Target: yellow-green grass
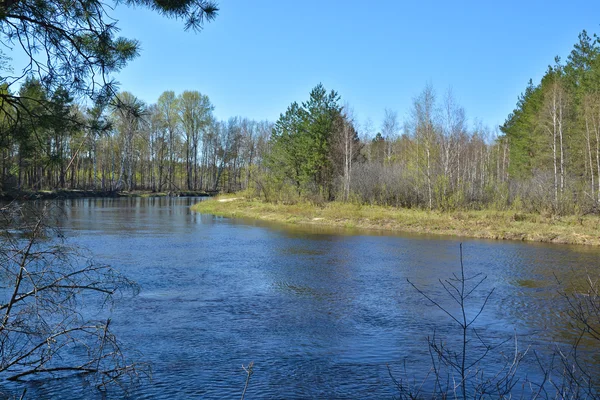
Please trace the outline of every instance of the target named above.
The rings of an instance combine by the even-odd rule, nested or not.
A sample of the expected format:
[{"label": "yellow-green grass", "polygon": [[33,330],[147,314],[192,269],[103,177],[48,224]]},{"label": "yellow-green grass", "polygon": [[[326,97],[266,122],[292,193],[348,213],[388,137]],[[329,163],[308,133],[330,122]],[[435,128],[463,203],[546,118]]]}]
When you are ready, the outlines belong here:
[{"label": "yellow-green grass", "polygon": [[191,208],[197,212],[227,217],[245,218],[294,224],[304,224],[362,229],[460,236],[490,239],[515,240],[572,244],[600,245],[600,217],[591,215],[560,217],[556,216],[492,210],[444,212],[332,202],[321,207],[308,203],[301,203],[290,205],[268,203],[258,200],[230,196],[215,198],[198,203]]}]

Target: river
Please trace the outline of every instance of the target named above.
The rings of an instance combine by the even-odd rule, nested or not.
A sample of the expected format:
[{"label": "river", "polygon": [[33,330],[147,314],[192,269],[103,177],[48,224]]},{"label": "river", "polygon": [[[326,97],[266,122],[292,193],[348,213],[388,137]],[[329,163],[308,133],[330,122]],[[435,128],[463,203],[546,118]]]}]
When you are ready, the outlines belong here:
[{"label": "river", "polygon": [[[112,327],[133,356],[152,364],[152,379],[119,396],[139,399],[240,398],[247,377],[241,365],[255,364],[245,398],[392,398],[397,394],[390,372],[396,377],[420,378],[431,366],[426,339],[434,332],[453,346],[460,333],[447,315],[430,304],[407,280],[444,305],[452,313],[459,311],[449,300],[438,281],[460,272],[459,245],[463,243],[466,274],[482,273],[488,277],[467,304],[467,313],[474,316],[488,292],[495,289],[475,326],[490,344],[510,341],[504,345],[514,349],[515,332],[521,351],[530,346],[541,354],[556,343],[569,343],[573,335],[564,317],[556,279],[569,281],[587,272],[596,277],[600,271],[600,249],[590,247],[494,241],[287,226],[221,218],[193,213],[189,208],[198,198],[124,198],[120,199],[81,199],[64,201],[65,217],[61,223],[69,243],[89,248],[98,262],[107,262],[140,284],[140,295],[119,299],[112,313]],[[103,395],[76,379],[34,381],[28,384],[28,398],[99,399]],[[524,373],[535,379],[534,362],[524,363]],[[493,370],[497,365],[492,358],[483,367]]]}]

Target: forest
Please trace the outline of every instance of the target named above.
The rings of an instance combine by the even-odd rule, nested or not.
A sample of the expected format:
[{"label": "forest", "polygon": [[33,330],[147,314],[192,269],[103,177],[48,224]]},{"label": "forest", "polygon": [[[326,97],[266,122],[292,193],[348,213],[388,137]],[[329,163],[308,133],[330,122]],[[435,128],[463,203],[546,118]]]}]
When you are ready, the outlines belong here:
[{"label": "forest", "polygon": [[21,98],[19,104],[2,100],[1,171],[2,191],[73,189],[167,192],[196,191],[247,192],[271,201],[290,203],[306,200],[319,204],[333,200],[438,210],[473,209],[510,209],[553,214],[574,214],[597,213],[600,199],[600,40],[583,31],[564,63],[558,56],[538,83],[530,80],[502,127],[490,128],[470,118],[449,89],[441,95],[429,84],[414,98],[403,122],[396,111],[387,108],[382,123],[356,121],[352,107],[342,102],[341,95],[318,84],[303,103],[293,102],[275,123],[232,116],[228,121],[217,121],[209,96],[198,91],[163,92],[154,104],[146,104],[130,92],[121,92],[106,101],[91,105],[77,101],[66,85],[52,87],[33,77],[28,78],[13,95],[5,84],[3,92]]}]

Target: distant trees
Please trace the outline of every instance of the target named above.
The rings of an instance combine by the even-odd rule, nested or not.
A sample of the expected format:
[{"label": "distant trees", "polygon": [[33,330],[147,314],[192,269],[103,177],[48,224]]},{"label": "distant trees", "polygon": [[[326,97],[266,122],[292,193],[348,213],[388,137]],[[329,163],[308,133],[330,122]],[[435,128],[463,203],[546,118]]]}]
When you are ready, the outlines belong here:
[{"label": "distant trees", "polygon": [[69,162],[77,147],[76,142],[80,140],[82,132],[73,98],[64,87],[58,87],[52,92],[38,80],[32,78],[25,80],[18,93],[20,101],[4,119],[10,121],[3,127],[2,144],[3,162],[2,175],[3,181],[10,180],[13,186],[39,188],[50,186],[65,188]]},{"label": "distant trees", "polygon": [[409,207],[422,207],[430,209],[453,209],[488,205],[504,195],[503,185],[509,162],[506,144],[499,138],[495,143],[488,129],[477,125],[468,129],[464,109],[458,105],[451,92],[447,92],[442,101],[438,101],[434,88],[427,86],[414,100],[409,119],[404,125],[403,132],[399,130],[394,112],[386,109],[382,130],[387,136],[377,133],[374,138],[363,143],[362,160],[353,170],[351,198],[363,202]]},{"label": "distant trees", "polygon": [[194,190],[198,189],[199,177],[198,163],[199,151],[199,147],[201,143],[202,133],[212,122],[212,112],[214,107],[210,102],[208,96],[204,95],[197,91],[184,91],[179,97],[179,106],[178,110],[184,135],[186,175],[186,184],[188,190]]},{"label": "distant trees", "polygon": [[66,90],[60,88],[53,94],[37,80],[32,79],[25,82],[20,91],[26,109],[16,108],[14,112],[27,113],[0,141],[0,174],[2,190],[23,189],[90,189],[112,191],[120,190],[183,191],[241,190],[251,186],[264,167],[263,162],[269,149],[272,124],[236,117],[225,122],[216,120],[213,114],[214,107],[208,96],[197,91],[185,91],[180,94],[165,90],[155,104],[146,104],[129,92],[119,92],[108,105],[97,104],[90,108],[76,103]]},{"label": "distant trees", "polygon": [[[242,118],[231,118],[228,122],[217,121],[213,115],[214,107],[207,96],[197,91],[186,91],[179,95],[167,90],[159,97],[158,102],[147,107],[145,112],[138,115],[138,128],[134,142],[134,159],[126,166],[136,166],[132,172],[135,178],[130,189],[159,191],[240,190],[249,184],[252,170],[263,155],[260,145],[260,140],[265,141],[265,128],[268,132],[268,124],[262,124]],[[110,135],[100,140],[106,142],[115,141],[115,136],[120,126],[118,115],[112,115],[113,126],[117,131],[111,131]],[[116,164],[108,169],[125,168],[117,156]]]},{"label": "distant trees", "polygon": [[321,83],[312,89],[306,102],[293,102],[274,124],[236,117],[220,122],[213,115],[214,108],[208,96],[192,89],[179,94],[166,90],[153,105],[136,104],[134,94],[120,93],[112,97],[112,108],[100,103],[85,108],[62,85],[47,85],[43,80],[28,78],[20,88],[17,102],[9,102],[10,86],[0,88],[6,96],[1,120],[0,169],[3,189],[86,188],[167,191],[233,191],[253,189],[269,200],[296,201],[304,197],[318,202],[334,199],[432,209],[511,207],[555,213],[594,212],[600,210],[600,42],[583,31],[565,63],[557,58],[537,85],[531,80],[499,132],[470,121],[450,90],[441,96],[429,85],[414,99],[406,121],[399,120],[397,111],[386,109],[377,133],[370,122],[361,128],[336,91],[327,91]]},{"label": "distant trees", "polygon": [[129,92],[123,92],[118,94],[117,98],[114,103],[113,119],[117,132],[119,140],[119,146],[121,158],[120,163],[120,169],[115,189],[119,191],[122,187],[126,190],[133,190],[135,182],[133,170],[136,160],[134,156],[134,137],[139,134],[143,116],[145,112],[145,104],[139,100]]},{"label": "distant trees", "polygon": [[501,129],[510,146],[511,166],[508,172],[512,178],[528,179],[539,184],[543,195],[553,201],[545,206],[555,212],[572,212],[575,207],[585,210],[597,210],[599,202],[600,151],[598,129],[598,94],[600,90],[600,46],[597,35],[591,38],[584,30],[565,63],[556,58],[554,65],[550,66],[539,84],[530,82],[512,114],[507,119]]},{"label": "distant trees", "polygon": [[[395,111],[386,108],[380,131],[373,136],[361,135],[348,107],[340,107],[340,96],[334,91],[328,93],[321,84],[316,86],[305,103],[292,103],[274,126],[260,173],[254,181],[246,180],[245,187],[255,187],[260,195],[270,201],[296,202],[303,198],[318,202],[335,199],[347,201],[444,210],[491,207],[503,209],[511,207],[531,211],[572,212],[578,207],[585,208],[585,202],[570,202],[571,209],[565,208],[567,193],[581,200],[581,195],[573,191],[579,181],[569,171],[573,170],[572,144],[574,95],[568,91],[567,68],[556,62],[539,88],[530,83],[518,106],[502,128],[502,135],[478,123],[468,125],[465,111],[457,102],[450,90],[439,100],[432,86],[428,86],[414,99],[409,119],[401,126]],[[594,103],[587,98],[587,132],[584,138],[587,150],[586,168],[589,172],[598,159],[591,149],[600,149]],[[597,172],[590,174],[596,183]]]}]

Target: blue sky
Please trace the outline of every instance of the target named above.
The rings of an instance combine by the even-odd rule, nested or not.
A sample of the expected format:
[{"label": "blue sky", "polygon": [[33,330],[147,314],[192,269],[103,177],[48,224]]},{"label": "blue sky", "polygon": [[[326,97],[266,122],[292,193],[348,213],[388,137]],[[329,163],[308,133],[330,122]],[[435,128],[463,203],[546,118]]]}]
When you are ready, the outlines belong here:
[{"label": "blue sky", "polygon": [[353,107],[360,123],[371,117],[376,129],[381,125],[385,107],[397,111],[402,120],[408,117],[412,101],[428,83],[432,84],[440,98],[449,87],[465,110],[471,123],[476,119],[491,127],[501,124],[512,109],[530,77],[537,82],[556,55],[566,58],[584,28],[591,34],[600,31],[600,3],[587,1],[503,1],[499,2],[375,0],[371,1],[305,0],[219,0],[219,16],[200,33],[185,32],[181,21],[168,20],[146,9],[120,6],[109,13],[118,19],[122,36],[137,38],[141,43],[142,53],[116,77],[122,87],[147,102],[155,102],[164,90],[197,90],[209,96],[215,107],[216,117],[223,119],[238,115],[254,119],[275,121],[291,102],[305,100],[312,87],[321,82],[329,89],[334,89]]}]

